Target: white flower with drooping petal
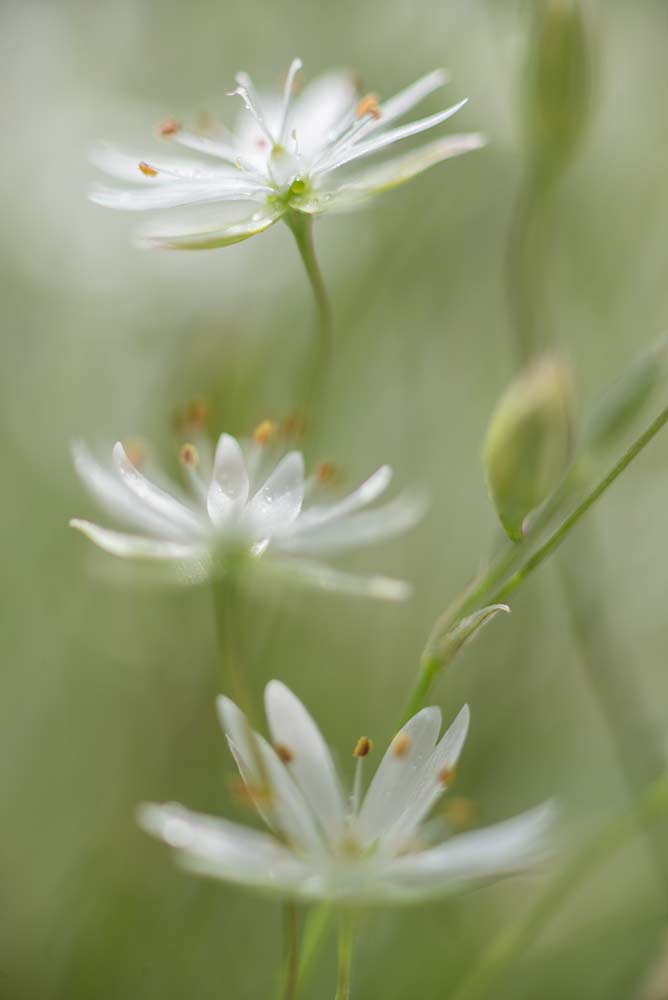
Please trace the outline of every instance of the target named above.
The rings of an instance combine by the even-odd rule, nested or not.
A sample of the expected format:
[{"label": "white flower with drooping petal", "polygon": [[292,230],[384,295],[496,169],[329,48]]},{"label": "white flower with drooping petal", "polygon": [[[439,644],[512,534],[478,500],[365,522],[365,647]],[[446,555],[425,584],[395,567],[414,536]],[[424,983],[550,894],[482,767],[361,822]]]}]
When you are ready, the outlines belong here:
[{"label": "white flower with drooping petal", "polygon": [[225,207],[225,218],[208,220],[205,229],[191,221],[145,230],[143,245],[187,249],[215,248],[237,243],[265,230],[291,211],[311,215],[355,207],[371,196],[400,185],[440,161],[479,147],[485,142],[479,133],[443,137],[381,164],[359,169],[358,164],[397,142],[433,128],[451,118],[466,102],[462,101],[442,111],[403,125],[394,125],[425,98],[447,82],[446,72],[437,69],[381,104],[373,94],[361,99],[351,73],[337,71],[318,77],[297,96],[293,95],[295,76],[301,68],[301,60],[292,61],[283,93],[257,95],[249,75],[239,72],[233,94],[244,103],[234,131],[205,134],[186,132],[175,120],[164,123],[159,130],[163,138],[204,155],[200,160],[157,155],[146,159],[130,156],[106,146],[95,151],[94,162],[115,179],[137,183],[133,189],[98,188],[91,197],[100,205],[132,211],[155,210],[208,205]]},{"label": "white flower with drooping petal", "polygon": [[424,822],[449,784],[467,733],[470,713],[466,705],[439,741],[441,714],[437,707],[426,707],[406,723],[390,744],[365,795],[361,796],[362,765],[371,741],[361,739],[357,749],[357,769],[352,796],[346,797],[328,747],[315,723],[299,699],[282,682],[272,681],[265,690],[265,707],[273,745],[251,730],[245,716],[229,698],[218,698],[219,715],[247,791],[272,833],[268,835],[222,819],[194,813],[176,804],[141,806],[138,817],[143,828],[177,850],[180,862],[197,873],[300,899],[348,902],[413,901],[519,871],[542,857],[546,848],[545,836],[555,810],[549,803],[500,824],[442,839],[443,831],[434,838],[438,821]]},{"label": "white flower with drooping petal", "polygon": [[303,505],[315,481],[305,478],[303,454],[293,450],[285,455],[268,475],[262,474],[263,446],[253,443],[247,457],[235,437],[221,434],[212,461],[207,463],[192,445],[183,446],[181,459],[192,485],[190,496],[173,483],[166,489],[150,480],[132,463],[120,441],[113,449],[113,467],[107,468],[96,461],[84,445],[74,445],[74,465],[87,488],[111,516],[133,529],[133,535],[78,519],[69,522],[107,552],[123,557],[155,560],[179,565],[183,579],[194,582],[226,572],[230,559],[246,553],[255,561],[270,562],[275,570],[288,570],[288,577],[326,589],[392,600],[407,598],[411,588],[402,581],[380,576],[368,577],[337,571],[317,557],[353,549],[405,531],[417,521],[424,506],[416,499],[401,497],[374,509],[365,510],[388,488],[393,474],[389,466],[383,466],[352,493],[331,503]]}]

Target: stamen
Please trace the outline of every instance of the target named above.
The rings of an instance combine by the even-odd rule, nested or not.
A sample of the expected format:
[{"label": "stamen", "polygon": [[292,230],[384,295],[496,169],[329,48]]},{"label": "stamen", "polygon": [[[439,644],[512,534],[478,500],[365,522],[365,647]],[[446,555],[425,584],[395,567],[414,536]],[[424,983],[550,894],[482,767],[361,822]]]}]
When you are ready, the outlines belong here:
[{"label": "stamen", "polygon": [[361,99],[357,107],[357,117],[362,118],[370,115],[375,120],[379,120],[381,117],[378,94],[370,93]]},{"label": "stamen", "polygon": [[444,786],[448,786],[453,783],[456,777],[456,768],[446,766],[439,772],[438,779]]},{"label": "stamen", "polygon": [[157,126],[157,131],[158,135],[164,138],[170,137],[179,133],[182,127],[180,122],[175,119],[171,118],[161,123]]},{"label": "stamen", "polygon": [[353,754],[356,758],[356,765],[351,798],[350,802],[351,812],[353,816],[357,815],[360,805],[362,785],[362,776],[364,760],[369,754],[373,748],[373,741],[369,738],[363,735],[357,742]]},{"label": "stamen", "polygon": [[141,469],[145,462],[146,454],[144,444],[138,439],[130,439],[123,442],[123,447],[128,459],[135,468]]},{"label": "stamen", "polygon": [[294,752],[286,745],[281,743],[275,744],[275,750],[277,755],[282,762],[287,765],[294,760]]},{"label": "stamen", "polygon": [[398,758],[404,758],[412,746],[413,741],[411,736],[407,731],[403,731],[398,733],[393,742],[392,747],[394,756]]},{"label": "stamen", "polygon": [[462,797],[454,797],[447,802],[444,808],[445,817],[451,829],[455,832],[460,832],[474,826],[478,818],[478,810],[474,801],[468,798]]},{"label": "stamen", "polygon": [[159,171],[144,161],[140,161],[138,165],[139,169],[145,176],[150,177],[156,177]]},{"label": "stamen", "polygon": [[189,468],[196,468],[199,464],[199,455],[195,446],[189,443],[185,443],[180,450],[180,460],[184,467]]},{"label": "stamen", "polygon": [[259,445],[267,445],[274,439],[278,431],[278,426],[276,422],[268,419],[261,422],[256,428],[253,435],[254,442]]},{"label": "stamen", "polygon": [[296,412],[287,416],[282,423],[281,429],[284,436],[298,440],[304,439],[307,429],[307,421],[304,415],[298,412]]},{"label": "stamen", "polygon": [[355,747],[353,755],[357,758],[364,758],[370,753],[373,748],[373,744],[372,740],[364,736],[359,738]]},{"label": "stamen", "polygon": [[317,482],[321,485],[331,485],[339,476],[339,471],[337,466],[331,461],[323,461],[317,465],[315,474]]}]

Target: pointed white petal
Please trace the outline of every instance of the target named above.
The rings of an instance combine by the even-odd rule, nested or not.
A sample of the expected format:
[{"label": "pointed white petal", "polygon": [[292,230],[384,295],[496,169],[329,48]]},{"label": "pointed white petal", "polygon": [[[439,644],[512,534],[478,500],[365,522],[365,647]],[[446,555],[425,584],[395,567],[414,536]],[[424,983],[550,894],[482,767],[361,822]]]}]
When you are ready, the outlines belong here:
[{"label": "pointed white petal", "polygon": [[[221,696],[216,700],[219,717],[243,779],[263,818],[276,832],[288,838],[291,843],[315,853],[321,853],[322,842],[317,830],[313,815],[301,792],[277,754],[264,738],[252,730],[244,713],[228,698]],[[269,797],[265,794],[253,795],[254,789],[262,788],[264,776],[270,783]]]},{"label": "pointed white petal", "polygon": [[170,184],[163,184],[150,189],[145,187],[127,190],[100,187],[92,191],[90,197],[93,202],[104,207],[129,211],[144,211],[191,206],[221,202],[247,201],[256,199],[260,190],[257,186],[247,182],[232,180],[224,180],[196,183],[176,180],[172,178]]},{"label": "pointed white petal", "polygon": [[271,535],[278,528],[285,527],[292,524],[300,513],[304,495],[304,461],[301,453],[294,451],[284,456],[275,469],[249,503],[247,510],[247,515],[251,523],[262,537]]},{"label": "pointed white petal", "polygon": [[204,531],[203,519],[193,510],[148,480],[129,459],[121,443],[117,442],[113,450],[113,457],[119,474],[126,487],[147,509],[164,518],[182,531],[185,537],[192,536],[201,537]]},{"label": "pointed white petal", "polygon": [[323,161],[317,168],[317,174],[328,173],[348,163],[365,156],[374,154],[389,145],[437,126],[450,118],[468,102],[464,100],[443,111],[438,113],[382,133],[366,141],[353,144],[338,155]]},{"label": "pointed white petal", "polygon": [[138,809],[138,822],[146,832],[160,839],[178,852],[179,860],[187,867],[223,880],[281,891],[291,890],[300,885],[308,874],[308,869],[287,849],[273,837],[224,820],[192,812],[176,804],[159,805],[145,804]]},{"label": "pointed white petal", "polygon": [[421,78],[380,105],[380,117],[372,120],[371,124],[375,129],[382,128],[410,111],[419,103],[436,90],[448,83],[449,75],[444,69],[436,69]]},{"label": "pointed white petal", "polygon": [[303,206],[302,210],[315,214],[326,211],[342,211],[356,207],[369,197],[382,193],[407,182],[430,167],[452,157],[480,148],[485,145],[485,137],[476,133],[451,136],[437,140],[409,153],[357,174],[349,181],[329,191],[323,191]]},{"label": "pointed white petal", "polygon": [[103,509],[113,517],[136,529],[172,539],[183,539],[184,532],[168,518],[149,509],[128,489],[115,473],[98,462],[82,442],[76,442],[71,446],[76,471],[89,491]]},{"label": "pointed white petal", "polygon": [[145,229],[140,235],[138,241],[140,247],[191,250],[221,248],[241,242],[272,227],[285,212],[282,208],[270,208],[264,203],[262,207],[247,219],[203,230],[198,228],[177,228],[175,224],[167,224],[163,226]]},{"label": "pointed white petal", "polygon": [[373,543],[399,534],[414,526],[423,514],[425,506],[420,499],[400,498],[374,511],[366,511],[342,518],[334,523],[313,526],[310,530],[302,530],[301,523],[297,525],[298,533],[279,542],[280,549],[286,552],[307,555],[315,555],[346,551]]},{"label": "pointed white petal", "polygon": [[157,170],[157,176],[148,176],[141,170],[139,165],[147,160],[142,156],[130,155],[106,144],[102,144],[93,149],[90,158],[92,163],[108,174],[118,179],[132,182],[145,187],[155,187],[165,183],[171,183],[176,179],[213,181],[224,179],[242,179],[239,171],[229,167],[221,167],[213,168],[200,161],[183,158],[165,156],[161,154],[149,159],[150,166]]},{"label": "pointed white petal", "polygon": [[381,837],[403,814],[414,795],[423,770],[426,766],[434,750],[441,726],[441,713],[439,708],[433,706],[424,709],[410,719],[393,740],[386,752],[369,787],[360,812],[359,823],[366,844],[371,844]]},{"label": "pointed white petal", "polygon": [[331,132],[344,120],[354,121],[355,108],[358,100],[358,94],[354,79],[349,71],[334,71],[318,77],[309,83],[295,102],[289,124],[295,129],[300,151],[307,159],[311,159],[326,146]]},{"label": "pointed white petal", "polygon": [[384,842],[388,850],[398,850],[404,842],[408,842],[419,825],[447,789],[447,779],[443,776],[455,768],[467,736],[470,720],[469,706],[465,704],[434,750],[432,755],[420,770],[402,813],[397,815],[394,824],[385,831]]},{"label": "pointed white petal", "polygon": [[338,592],[353,596],[366,597],[394,602],[406,600],[412,593],[412,586],[405,581],[383,576],[367,576],[340,571],[315,560],[290,558],[282,561],[282,566],[275,565],[273,570],[289,580],[318,588],[330,592]]},{"label": "pointed white petal", "polygon": [[235,438],[227,434],[222,434],[219,438],[215,453],[213,473],[207,496],[207,509],[212,522],[219,527],[225,522],[240,514],[248,500],[249,490],[249,481],[245,461],[241,448]]},{"label": "pointed white petal", "polygon": [[344,820],[344,802],[339,780],[329,749],[318,727],[300,700],[281,682],[274,680],[268,684],[265,690],[265,709],[273,741],[288,748],[292,757],[287,767],[304,794],[305,799],[320,823],[325,835],[331,844],[341,836]]},{"label": "pointed white petal", "polygon": [[110,530],[81,519],[70,520],[70,526],[81,532],[103,550],[120,557],[154,559],[159,560],[200,561],[206,558],[206,552],[201,546],[126,534]]},{"label": "pointed white petal", "polygon": [[384,465],[350,494],[333,504],[312,506],[301,515],[297,526],[300,531],[338,519],[370,504],[382,494],[388,487],[391,481],[393,473],[390,466]]},{"label": "pointed white petal", "polygon": [[402,856],[393,863],[389,875],[391,880],[421,895],[446,891],[458,887],[465,881],[495,878],[521,870],[541,860],[547,853],[547,833],[555,818],[555,807],[551,802],[507,821],[476,831],[459,835],[432,849]]}]

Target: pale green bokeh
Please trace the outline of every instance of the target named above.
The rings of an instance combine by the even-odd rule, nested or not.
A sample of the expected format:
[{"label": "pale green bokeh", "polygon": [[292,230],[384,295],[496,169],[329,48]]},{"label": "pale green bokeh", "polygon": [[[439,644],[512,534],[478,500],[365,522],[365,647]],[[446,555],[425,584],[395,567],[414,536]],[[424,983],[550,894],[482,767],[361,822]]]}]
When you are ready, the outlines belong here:
[{"label": "pale green bokeh", "polygon": [[[72,470],[68,447],[75,436],[104,448],[120,437],[142,437],[176,468],[173,413],[196,393],[215,399],[218,427],[244,434],[262,418],[286,412],[311,329],[312,301],[286,226],[237,247],[199,255],[134,250],[128,237],[137,218],[99,210],[84,198],[94,175],[86,151],[100,137],[138,148],[154,122],[202,108],[222,110],[234,71],[243,67],[272,84],[298,54],[310,75],[341,63],[361,70],[368,87],[386,95],[442,63],[453,73],[446,97],[472,99],[449,130],[483,130],[491,140],[485,150],[440,166],[357,214],[317,220],[316,237],[337,326],[335,361],[326,395],[320,456],[340,464],[350,485],[386,460],[396,466],[398,486],[417,484],[432,498],[424,523],[407,537],[347,560],[347,565],[402,575],[416,582],[415,598],[399,608],[310,593],[285,593],[250,605],[246,629],[253,690],[279,675],[308,703],[350,774],[354,741],[364,732],[381,744],[390,736],[433,619],[471,576],[498,533],[479,458],[487,420],[514,368],[504,275],[510,218],[522,166],[518,112],[531,3],[479,0],[307,3],[247,0],[246,4],[6,0],[0,13],[0,56],[5,78],[0,175],[4,197],[1,260],[4,342],[0,398],[5,469],[0,719],[2,778],[0,993],[11,1000],[165,1000],[272,997],[281,949],[279,906],[184,874],[135,826],[133,810],[140,799],[178,799],[193,807],[244,818],[229,790],[234,769],[212,709],[220,678],[208,591],[171,591],[142,586],[67,528],[68,517],[95,513]],[[608,0],[596,9],[597,95],[580,154],[558,190],[549,286],[553,328],[575,370],[581,410],[666,327],[665,239],[668,229],[665,4]],[[457,663],[435,694],[449,720],[467,699],[473,722],[455,793],[475,799],[482,821],[501,819],[556,794],[572,837],[594,827],[626,802],[626,789],[571,637],[554,570],[547,564]],[[495,993],[496,1000],[625,1000],[636,995],[662,944],[661,893],[641,840],[588,883]],[[668,437],[659,437],[591,514],[604,544],[598,576],[617,650],[662,727],[667,729]],[[356,1000],[444,997],[479,956],[487,940],[525,908],[551,875],[549,870],[445,903],[406,911],[371,911],[363,921],[354,979]],[[333,996],[333,948],[327,948],[308,996]]]}]

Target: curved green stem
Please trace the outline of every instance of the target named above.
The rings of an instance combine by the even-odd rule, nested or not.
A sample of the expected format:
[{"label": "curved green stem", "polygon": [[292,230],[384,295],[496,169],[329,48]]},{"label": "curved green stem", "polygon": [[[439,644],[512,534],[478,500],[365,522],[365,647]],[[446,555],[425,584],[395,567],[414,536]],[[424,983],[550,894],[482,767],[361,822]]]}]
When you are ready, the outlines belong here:
[{"label": "curved green stem", "polygon": [[[622,456],[547,539],[511,576],[494,589],[495,585],[504,578],[518,557],[518,551],[524,555],[529,547],[531,539],[525,541],[515,548],[502,552],[480,581],[437,620],[432,635],[447,631],[463,617],[483,604],[500,604],[543,563],[561,544],[581,519],[663,427],[668,421],[668,405],[659,414],[655,419],[636,439]],[[408,702],[407,715],[412,715],[423,706],[431,687],[443,664],[428,653],[423,654],[417,680]],[[428,652],[431,647],[431,636],[425,648]]]},{"label": "curved green stem", "polygon": [[335,1000],[349,1000],[351,993],[351,981],[353,946],[353,919],[351,913],[343,912],[340,917],[338,959],[337,990]]},{"label": "curved green stem", "polygon": [[599,867],[609,860],[635,837],[639,829],[648,829],[660,819],[668,815],[668,781],[665,774],[646,788],[637,802],[605,826],[582,847],[548,888],[515,923],[500,932],[475,967],[474,971],[454,993],[451,1000],[479,1000],[486,996],[516,959],[529,947],[560,909],[565,900]]},{"label": "curved green stem", "polygon": [[313,217],[306,213],[292,210],[285,215],[285,220],[293,234],[313,292],[317,311],[318,321],[317,327],[320,346],[320,352],[326,360],[331,352],[332,330],[332,319],[330,303],[315,251],[313,235]]},{"label": "curved green stem", "polygon": [[312,910],[307,919],[302,937],[301,954],[301,960],[299,968],[298,987],[306,987],[321,949],[326,939],[330,926],[332,915],[332,906],[327,903],[321,903]]},{"label": "curved green stem", "polygon": [[299,973],[299,933],[297,905],[291,901],[284,904],[283,910],[284,918],[285,951],[280,994],[282,1000],[296,1000],[298,987]]}]

